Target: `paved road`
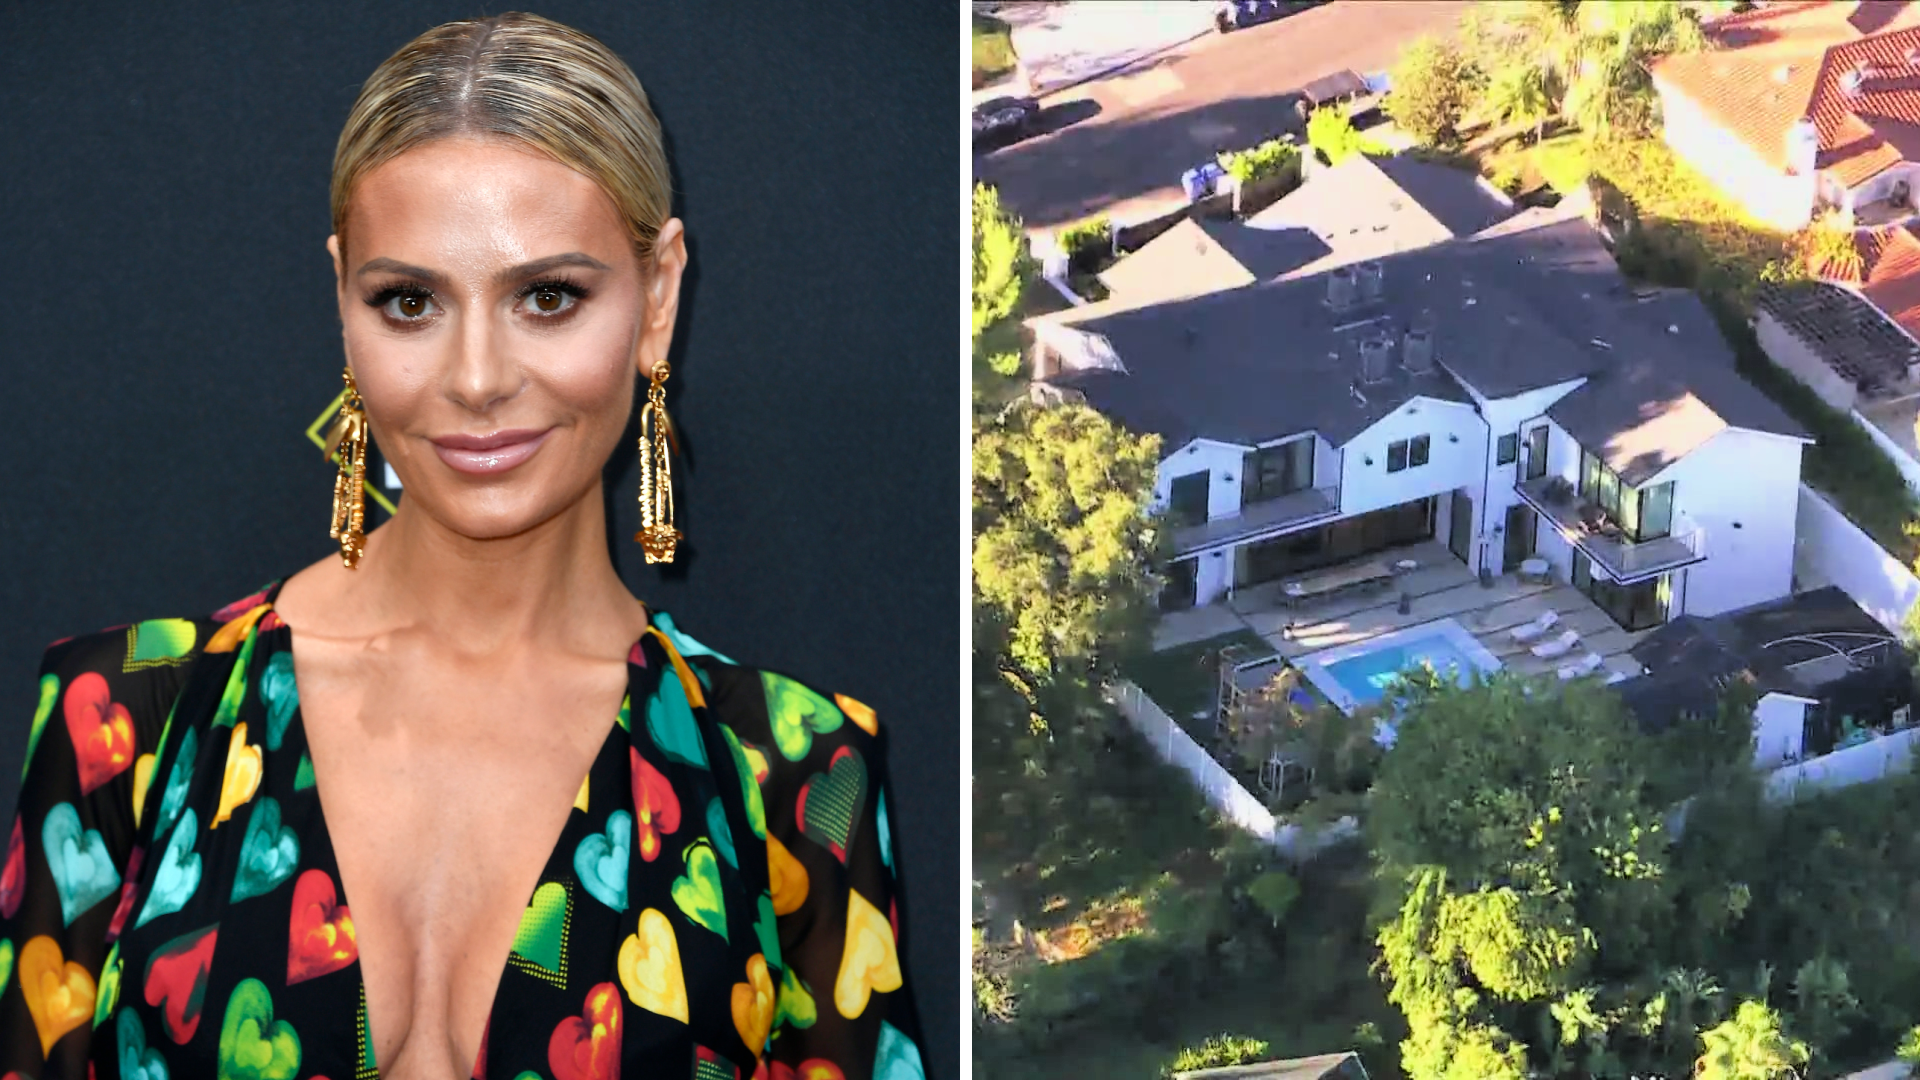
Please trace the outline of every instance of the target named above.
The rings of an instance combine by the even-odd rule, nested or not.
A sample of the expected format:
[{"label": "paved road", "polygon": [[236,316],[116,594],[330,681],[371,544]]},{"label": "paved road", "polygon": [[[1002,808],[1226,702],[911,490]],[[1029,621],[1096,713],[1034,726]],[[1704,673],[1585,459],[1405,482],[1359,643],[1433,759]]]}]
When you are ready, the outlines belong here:
[{"label": "paved road", "polygon": [[1225,35],[1209,35],[1136,65],[1128,71],[1046,97],[1048,133],[974,159],[976,179],[999,187],[1003,201],[1032,227],[1051,227],[1101,212],[1143,216],[1146,207],[1180,201],[1179,174],[1220,148],[1239,149],[1295,126],[1292,91],[1312,79],[1346,68],[1368,73],[1389,67],[1403,45],[1424,34],[1448,32],[1469,5],[1469,0],[1340,0],[1278,21]]}]

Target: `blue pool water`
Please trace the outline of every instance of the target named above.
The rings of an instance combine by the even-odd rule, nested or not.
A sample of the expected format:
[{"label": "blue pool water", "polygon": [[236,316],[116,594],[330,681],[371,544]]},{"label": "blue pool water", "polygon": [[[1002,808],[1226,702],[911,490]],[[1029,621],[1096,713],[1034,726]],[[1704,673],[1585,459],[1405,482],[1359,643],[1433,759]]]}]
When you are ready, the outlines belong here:
[{"label": "blue pool water", "polygon": [[1304,658],[1297,663],[1310,683],[1347,712],[1379,701],[1393,681],[1406,669],[1427,666],[1464,684],[1478,671],[1489,674],[1500,669],[1500,661],[1452,618],[1392,632],[1363,642],[1334,648]]}]

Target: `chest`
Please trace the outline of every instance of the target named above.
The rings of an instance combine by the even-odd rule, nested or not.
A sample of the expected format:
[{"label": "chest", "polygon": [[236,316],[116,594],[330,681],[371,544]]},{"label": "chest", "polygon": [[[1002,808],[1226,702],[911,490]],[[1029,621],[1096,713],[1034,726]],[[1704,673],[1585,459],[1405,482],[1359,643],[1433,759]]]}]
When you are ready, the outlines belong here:
[{"label": "chest", "polygon": [[[773,950],[762,915],[765,869],[723,742],[698,766],[661,752],[647,728],[658,686],[638,667],[617,683],[554,693],[369,677],[343,693],[336,673],[302,664],[297,690],[277,683],[278,654],[234,666],[243,673],[186,698],[154,778],[160,811],[143,823],[145,855],[132,880],[118,956],[129,1018],[95,1033],[116,1054],[137,1042],[163,1048],[177,1075],[216,1073],[241,1035],[260,1034],[247,1053],[300,1053],[299,1075],[461,1076],[479,1058],[492,1076],[551,1066],[560,1032],[577,1034],[588,1057],[678,1070],[704,1047],[750,1064],[731,1007],[753,954]],[[536,735],[522,738],[496,722],[514,715]],[[705,714],[673,742],[684,752]],[[261,649],[290,650],[290,642],[262,640]]]}]

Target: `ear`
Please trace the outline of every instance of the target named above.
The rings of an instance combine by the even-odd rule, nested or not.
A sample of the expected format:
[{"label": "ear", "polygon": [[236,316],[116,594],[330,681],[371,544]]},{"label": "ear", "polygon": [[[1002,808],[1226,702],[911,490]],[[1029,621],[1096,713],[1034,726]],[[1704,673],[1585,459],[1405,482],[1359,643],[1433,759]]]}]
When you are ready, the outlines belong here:
[{"label": "ear", "polygon": [[644,287],[647,300],[647,307],[638,342],[636,365],[643,376],[650,378],[656,364],[664,361],[671,347],[687,254],[684,224],[676,218],[667,221],[660,229],[655,244],[650,273]]},{"label": "ear", "polygon": [[330,255],[336,277],[336,289],[342,287],[344,279],[344,268],[338,234],[329,236],[326,242],[326,248]]}]

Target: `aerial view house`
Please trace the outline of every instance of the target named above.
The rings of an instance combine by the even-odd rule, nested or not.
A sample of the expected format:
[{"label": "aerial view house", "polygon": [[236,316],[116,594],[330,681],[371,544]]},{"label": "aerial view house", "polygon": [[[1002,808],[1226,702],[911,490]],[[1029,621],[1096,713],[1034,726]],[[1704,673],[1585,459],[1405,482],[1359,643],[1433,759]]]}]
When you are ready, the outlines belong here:
[{"label": "aerial view house", "polygon": [[1821,209],[1830,207],[1861,226],[1909,218],[1920,159],[1920,5],[1892,0],[1808,1],[1771,4],[1708,22],[1713,49],[1663,57],[1649,68],[1661,105],[1665,140],[1677,153],[1760,220],[1786,230],[1802,227]]},{"label": "aerial view house", "polygon": [[1293,277],[1156,302],[1112,300],[1030,320],[1036,397],[1083,401],[1128,428],[1163,440],[1156,499],[1176,524],[1165,606],[1208,605],[1250,585],[1295,577],[1412,544],[1438,542],[1475,574],[1499,574],[1532,563],[1574,586],[1623,628],[1642,631],[1681,614],[1713,615],[1790,593],[1803,430],[1735,372],[1733,358],[1707,312],[1689,294],[1631,289],[1583,219],[1566,215]]}]

